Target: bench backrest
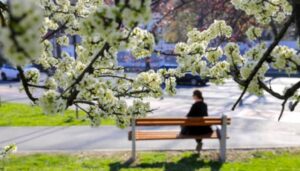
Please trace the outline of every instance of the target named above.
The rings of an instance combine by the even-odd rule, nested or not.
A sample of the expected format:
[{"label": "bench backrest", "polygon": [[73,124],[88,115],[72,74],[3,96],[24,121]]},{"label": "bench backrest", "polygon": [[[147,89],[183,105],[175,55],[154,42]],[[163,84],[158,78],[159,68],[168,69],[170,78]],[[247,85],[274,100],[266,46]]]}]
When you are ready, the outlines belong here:
[{"label": "bench backrest", "polygon": [[[135,119],[135,125],[138,126],[205,126],[218,125],[222,125],[222,118],[220,117],[195,117],[191,118],[143,118]],[[231,120],[230,118],[226,118],[227,124],[228,126],[231,122]]]}]

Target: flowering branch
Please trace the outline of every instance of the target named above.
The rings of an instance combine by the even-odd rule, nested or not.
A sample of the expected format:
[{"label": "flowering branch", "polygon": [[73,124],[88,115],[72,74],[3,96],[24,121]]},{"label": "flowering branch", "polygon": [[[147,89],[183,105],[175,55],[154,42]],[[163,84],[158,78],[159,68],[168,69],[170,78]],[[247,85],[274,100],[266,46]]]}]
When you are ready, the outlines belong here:
[{"label": "flowering branch", "polygon": [[68,88],[66,88],[62,94],[66,93],[67,92],[71,89],[74,88],[75,85],[79,83],[83,79],[85,74],[91,72],[93,68],[93,64],[95,63],[98,58],[104,54],[104,51],[108,50],[110,46],[109,45],[108,43],[105,43],[101,49],[102,50],[100,50],[96,53],[95,54],[88,66],[87,66],[75,80]]},{"label": "flowering branch", "polygon": [[243,91],[238,99],[235,103],[232,108],[233,111],[242,99],[248,88],[250,83],[258,72],[260,68],[261,68],[263,64],[269,57],[273,50],[278,44],[285,34],[286,32],[293,22],[294,21],[295,13],[293,12],[291,16],[290,16],[288,20],[283,26],[283,27],[272,43],[264,53],[263,55],[254,68],[247,79],[244,81],[242,81],[243,85],[245,85]]},{"label": "flowering branch", "polygon": [[18,70],[21,81],[27,96],[28,96],[29,99],[34,103],[36,103],[38,99],[39,98],[34,97],[30,91],[29,88],[30,84],[26,81],[26,78],[23,70],[22,67],[18,66],[17,65],[17,70]]},{"label": "flowering branch", "polygon": [[3,13],[8,10],[6,5],[2,2],[0,0],[0,16],[1,24],[2,26],[6,26],[6,23]]},{"label": "flowering branch", "polygon": [[[151,109],[149,103],[143,101],[144,98],[150,97],[159,98],[164,94],[160,84],[166,83],[165,90],[171,95],[176,94],[176,78],[188,71],[212,78],[211,82],[218,84],[223,84],[226,78],[233,77],[234,81],[245,88],[233,108],[238,104],[246,92],[261,95],[265,91],[278,98],[283,100],[281,117],[288,99],[295,97],[296,102],[292,105],[293,109],[298,103],[297,91],[300,87],[300,83],[295,84],[289,88],[282,94],[276,92],[264,82],[264,75],[268,69],[268,64],[290,73],[300,69],[300,62],[296,52],[290,48],[278,45],[278,43],[294,20],[296,15],[294,11],[275,38],[272,44],[268,48],[261,40],[262,30],[255,24],[249,28],[246,34],[250,41],[255,41],[259,43],[242,55],[238,43],[226,42],[232,39],[233,32],[240,27],[232,27],[222,20],[215,20],[206,30],[193,29],[187,35],[187,43],[181,42],[176,45],[173,55],[177,55],[179,68],[166,70],[143,72],[132,78],[125,75],[122,67],[117,66],[117,52],[127,49],[138,59],[151,55],[155,46],[154,36],[147,31],[137,27],[148,22],[151,17],[151,9],[163,2],[159,0],[112,1],[105,1],[106,5],[102,5],[102,1],[57,1],[8,0],[7,9],[0,4],[0,15],[4,9],[8,16],[0,31],[0,42],[3,46],[3,56],[8,56],[8,60],[17,67],[23,87],[29,99],[40,106],[46,114],[62,113],[70,106],[75,105],[85,112],[93,125],[98,125],[102,117],[114,116],[119,127],[128,126],[131,116],[144,117]],[[276,24],[283,22],[285,17],[290,15],[290,6],[288,1],[278,1],[272,0],[257,2],[238,0],[232,0],[233,6],[257,18],[257,23],[264,24],[269,22],[270,17]],[[53,40],[49,40],[55,35],[60,36],[56,39],[58,46],[69,46],[69,36],[79,35],[82,40],[75,45],[76,54],[75,58],[64,51],[58,59],[53,52]],[[53,68],[54,73],[41,84],[39,71],[24,71],[22,67],[30,63],[38,63],[45,69]],[[159,22],[183,8],[197,0],[182,0],[180,4],[166,13]],[[230,22],[237,23],[240,16],[245,16],[242,11]],[[37,88],[43,90],[40,96],[32,93]],[[133,99],[133,103],[128,104],[125,99],[129,97]],[[208,11],[202,11],[198,16],[205,17]],[[223,0],[219,5],[223,7],[228,0]],[[270,4],[273,8],[263,8]],[[205,8],[210,4],[206,0]],[[256,7],[249,9],[249,4]],[[217,14],[207,18],[215,18]],[[214,10],[219,9],[214,6]]]},{"label": "flowering branch", "polygon": [[41,42],[42,42],[53,37],[55,34],[60,32],[64,29],[66,29],[66,26],[67,22],[63,23],[63,24],[59,26],[60,27],[55,30],[48,33],[44,36],[42,38]]}]

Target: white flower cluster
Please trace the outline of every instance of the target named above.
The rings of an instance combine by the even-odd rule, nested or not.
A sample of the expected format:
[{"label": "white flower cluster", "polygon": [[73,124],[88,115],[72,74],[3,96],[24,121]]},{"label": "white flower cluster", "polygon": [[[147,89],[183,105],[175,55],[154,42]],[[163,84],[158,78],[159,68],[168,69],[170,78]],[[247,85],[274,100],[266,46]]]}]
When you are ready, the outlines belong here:
[{"label": "white flower cluster", "polygon": [[[191,71],[195,74],[198,74],[202,77],[211,77],[210,82],[217,84],[223,84],[225,79],[229,77],[231,74],[235,74],[235,76],[242,80],[247,80],[260,59],[262,58],[267,48],[266,43],[259,43],[245,52],[245,54],[241,56],[239,44],[230,42],[225,45],[224,49],[221,48],[222,46],[213,47],[212,39],[213,40],[221,36],[229,38],[231,34],[231,28],[226,25],[224,21],[215,21],[208,29],[201,32],[195,29],[188,33],[188,41],[185,43],[181,42],[176,45],[175,52],[178,56],[177,61],[180,65],[179,72],[184,72]],[[284,68],[290,72],[292,71],[296,71],[296,66],[292,62],[296,61],[297,56],[296,52],[282,47],[276,47],[272,54],[272,58],[275,58],[274,61],[275,68],[280,69]],[[263,91],[259,85],[258,79],[263,81],[265,77],[265,73],[269,70],[269,65],[265,62],[251,81],[247,90],[250,93],[258,95],[262,95]],[[246,33],[250,40],[254,40],[262,36],[262,30],[257,27],[250,27]],[[172,81],[170,80],[166,80],[166,84]],[[297,60],[297,64],[300,60]]]},{"label": "white flower cluster", "polygon": [[219,59],[223,54],[223,52],[221,48],[219,47],[215,48],[209,48],[206,56],[207,56],[208,61],[212,63],[216,63],[220,60]]},{"label": "white flower cluster", "polygon": [[166,86],[165,88],[167,93],[172,96],[176,94],[176,78],[174,77],[170,77],[166,79],[165,82],[165,86]]},{"label": "white flower cluster", "polygon": [[154,38],[152,34],[146,30],[141,29],[139,28],[135,28],[132,32],[129,43],[131,48],[132,53],[136,58],[140,58],[144,57],[151,56],[152,53],[154,49],[155,42]]},{"label": "white flower cluster", "polygon": [[48,77],[45,82],[45,85],[48,89],[53,90],[57,90],[58,86],[56,80],[52,77]]},{"label": "white flower cluster", "polygon": [[39,105],[42,109],[45,114],[53,114],[62,113],[65,111],[66,107],[66,101],[61,97],[59,93],[54,90],[49,90],[45,92],[44,93],[39,99]]},{"label": "white flower cluster", "polygon": [[75,11],[74,9],[76,15],[82,16],[86,16],[90,14],[92,12],[96,10],[99,6],[103,5],[103,0],[78,0],[75,7]]},{"label": "white flower cluster", "polygon": [[76,77],[76,72],[75,67],[77,62],[76,62],[74,58],[70,57],[67,53],[63,53],[62,55],[63,57],[64,58],[60,59],[56,67],[58,68],[54,74],[53,78],[55,78],[56,82],[57,82],[59,87],[64,88],[68,87],[73,81]]},{"label": "white flower cluster", "polygon": [[[198,60],[193,63],[194,66],[192,68],[192,73],[195,74],[199,74],[202,78],[206,78],[209,74],[209,68],[208,63],[204,60]],[[187,72],[184,70],[180,71],[183,72]]]},{"label": "white flower cluster", "polygon": [[[248,79],[249,76],[266,49],[266,44],[264,43],[259,44],[248,50],[244,55],[243,57],[240,53],[240,52],[238,44],[234,43],[228,43],[225,47],[225,54],[227,58],[226,59],[230,66],[239,71],[242,79],[244,80]],[[265,74],[269,68],[268,64],[264,63],[263,65],[255,76],[255,77],[251,82],[248,89],[248,92],[254,94],[258,95],[262,95],[263,91],[262,90],[259,86],[257,79],[263,80]]]},{"label": "white flower cluster", "polygon": [[[240,70],[242,78],[245,79],[247,79],[253,70],[257,63],[257,61],[254,61],[250,60],[246,62],[245,63],[241,68]],[[262,67],[260,69],[257,74],[260,78],[263,78],[265,73],[266,73],[269,68],[268,64],[264,63]]]},{"label": "white flower cluster", "polygon": [[233,67],[237,67],[242,65],[244,61],[244,59],[241,55],[240,52],[239,45],[235,43],[230,42],[228,43],[227,43],[224,49],[225,54],[227,58],[226,58],[228,63]]},{"label": "white flower cluster", "polygon": [[[114,6],[103,5],[94,13],[81,23],[81,27],[80,30],[82,34],[92,37],[99,37],[99,39],[109,42],[112,45],[119,46],[122,44],[126,43],[128,35],[127,36],[128,31],[120,30],[121,24],[125,28],[131,29],[138,24],[144,23],[150,19],[151,14],[151,10],[150,6],[151,0],[147,0],[143,1],[136,0],[128,1],[130,3],[124,3],[127,2],[123,0]],[[122,43],[115,44],[117,40],[121,41],[124,39]],[[122,21],[122,23],[119,22]]]},{"label": "white flower cluster", "polygon": [[216,84],[223,84],[224,82],[224,78],[228,78],[229,74],[228,74],[230,71],[230,64],[226,61],[222,61],[215,64],[215,65],[211,67],[209,73],[210,71],[210,75],[213,79],[210,81]]},{"label": "white flower cluster", "polygon": [[139,74],[138,75],[134,81],[132,87],[133,85],[133,89],[137,91],[146,91],[145,93],[141,93],[142,96],[146,94],[149,96],[156,97],[160,97],[162,94],[161,86],[162,82],[162,79],[160,74],[158,73],[156,73],[152,70],[148,72],[143,72]]},{"label": "white flower cluster", "polygon": [[263,43],[260,43],[251,48],[243,55],[245,59],[246,59],[250,61],[257,61],[261,59],[263,55],[267,48],[267,47],[266,43],[262,42]]},{"label": "white flower cluster", "polygon": [[44,40],[42,44],[43,50],[41,56],[35,60],[36,65],[37,64],[40,64],[44,69],[48,69],[57,65],[58,61],[58,59],[54,58],[52,52],[53,52],[53,48],[51,42],[47,40],[45,40],[45,42]]},{"label": "white flower cluster", "polygon": [[43,25],[43,27],[41,31],[44,35],[46,34],[48,30],[55,30],[61,25],[67,26],[67,30],[66,31],[71,34],[75,34],[75,32],[79,29],[79,25],[78,18],[83,18],[87,17],[87,15],[95,11],[95,7],[92,8],[91,5],[95,0],[91,0],[87,1],[84,4],[82,1],[78,1],[75,5],[71,5],[71,1],[67,0],[63,0],[55,1],[44,0],[41,0],[40,3],[41,8],[43,8],[45,17]]},{"label": "white flower cluster", "polygon": [[[182,55],[188,55],[190,51],[189,47],[187,43],[180,42],[176,44],[174,52],[177,54],[184,56]],[[199,49],[201,49],[201,44],[196,44],[199,45]],[[199,53],[203,52],[199,50]],[[196,45],[195,43],[194,47]]]},{"label": "white flower cluster", "polygon": [[23,66],[40,56],[41,51],[41,47],[40,42],[41,36],[39,33],[39,29],[41,28],[43,19],[43,15],[41,10],[34,0],[29,0],[25,1],[15,0],[11,0],[9,6],[10,14],[8,17],[7,26],[2,26],[0,29],[0,41],[3,46],[3,51],[6,58],[13,64]]},{"label": "white flower cluster", "polygon": [[[266,44],[264,43],[260,43],[247,51],[244,55],[243,65],[240,68],[240,72],[242,79],[246,80],[253,71],[254,67],[258,64],[257,63],[262,57],[266,49]],[[263,81],[265,77],[265,73],[268,71],[269,67],[270,66],[266,63],[263,63],[262,67],[260,68],[256,74],[253,79],[250,83],[247,90],[249,93],[254,94],[259,96],[263,95],[263,91],[259,85],[258,80],[259,78],[262,82]]]},{"label": "white flower cluster", "polygon": [[48,29],[52,30],[56,30],[58,28],[58,24],[53,21],[54,20],[49,19],[49,17],[45,17],[44,20],[44,25],[43,23],[44,29],[46,32]]},{"label": "white flower cluster", "polygon": [[[213,47],[210,45],[211,41],[220,38],[229,38],[232,32],[232,28],[223,21],[215,20],[213,24],[206,30],[200,32],[196,28],[187,33],[188,39],[186,43],[181,42],[176,44],[174,52],[178,55],[177,61],[180,67],[178,71],[184,72],[191,71],[195,74],[199,74],[203,77],[209,76],[212,77],[214,82],[218,83],[222,83],[224,78],[228,77],[229,70],[230,66],[228,62],[224,61],[220,63],[220,59],[223,55],[223,50],[219,47]],[[173,82],[175,81],[168,80],[168,82]]]},{"label": "white flower cluster", "polygon": [[201,32],[196,29],[194,29],[191,31],[187,33],[188,39],[188,43],[190,44],[193,42],[197,42],[208,43],[212,40],[218,37],[223,36],[228,38],[231,37],[232,32],[232,28],[226,24],[227,23],[223,20],[215,20],[214,23],[211,24],[209,28]]},{"label": "white flower cluster", "polygon": [[25,76],[28,81],[28,83],[29,83],[37,85],[39,83],[40,79],[40,74],[39,70],[35,69],[29,69],[31,70],[25,71]]},{"label": "white flower cluster", "polygon": [[[264,43],[260,43],[248,50],[243,56],[243,58],[241,58],[241,63],[237,63],[238,65],[237,69],[238,68],[240,72],[241,77],[243,80],[247,80],[250,75],[253,71],[254,67],[258,64],[257,63],[262,57],[266,49],[266,44]],[[261,79],[259,80],[263,81],[265,77],[265,73],[268,71],[269,67],[270,66],[266,63],[265,62],[254,77],[252,81],[251,81],[247,90],[249,93],[254,94],[259,96],[263,95],[263,91],[260,87],[258,83],[258,79]]]},{"label": "white flower cluster", "polygon": [[[88,100],[91,101],[100,97],[104,97],[104,96],[108,97],[110,102],[115,101],[111,98],[113,98],[113,95],[110,93],[106,93],[106,92],[108,89],[107,84],[104,83],[106,82],[102,82],[96,78],[92,75],[88,75],[83,79],[85,80],[81,81],[77,88],[79,90],[81,90],[78,96],[79,96],[80,99]],[[107,101],[108,101],[108,99],[104,100]]]},{"label": "white flower cluster", "polygon": [[88,113],[88,118],[90,119],[91,125],[92,127],[96,127],[101,125],[101,121],[102,115],[101,115],[103,111],[96,106],[89,106],[88,111],[87,109]]},{"label": "white flower cluster", "polygon": [[262,87],[260,87],[258,82],[257,77],[254,77],[252,81],[250,83],[247,90],[250,94],[253,94],[259,96],[263,96],[263,89],[260,88]]},{"label": "white flower cluster", "polygon": [[[150,21],[151,17],[151,7],[150,9],[151,0],[147,0],[143,1],[139,0],[130,0],[129,2],[129,6],[131,6],[131,8],[125,8],[123,12],[122,13],[122,18],[125,19],[124,22],[125,25],[130,28],[135,27],[133,26],[137,24],[135,23],[139,23],[143,24],[149,21]],[[121,6],[123,5],[126,0],[121,0],[120,5]],[[141,14],[142,12],[142,16]]]},{"label": "white flower cluster", "polygon": [[254,40],[255,40],[260,37],[261,37],[262,33],[262,29],[258,27],[251,26],[246,32],[247,37],[248,39],[253,41]]},{"label": "white flower cluster", "polygon": [[168,69],[162,68],[164,69],[159,69],[158,73],[162,75],[162,77],[175,76],[180,76],[181,73],[176,69]]},{"label": "white flower cluster", "polygon": [[273,58],[272,67],[273,67],[279,70],[284,70],[287,74],[297,73],[298,70],[297,65],[300,65],[300,56],[295,49],[290,48],[286,46],[276,46],[274,50],[272,51],[271,55]]},{"label": "white flower cluster", "polygon": [[[269,67],[270,66],[266,63],[264,63],[260,69],[259,69],[257,74],[255,75],[253,79],[250,83],[247,90],[250,93],[258,96],[262,96],[263,94],[263,90],[260,86],[258,82],[258,79],[262,81],[263,81],[265,77],[265,73],[268,71]],[[242,67],[241,66],[240,72],[243,79],[247,79],[253,70],[257,63],[257,61],[254,61],[250,60],[246,62],[245,63]]]},{"label": "white flower cluster", "polygon": [[176,78],[184,76],[184,71],[181,71],[177,69],[160,69],[158,72],[164,80],[163,82],[165,83],[165,90],[169,95],[174,96],[176,93]]},{"label": "white flower cluster", "polygon": [[17,151],[17,146],[15,144],[11,144],[6,146],[0,151],[0,159],[2,159],[6,157],[8,155]]},{"label": "white flower cluster", "polygon": [[98,106],[102,106],[100,108],[97,106],[92,106],[88,109],[89,115],[87,116],[91,119],[92,126],[99,126],[101,123],[101,118],[110,118],[115,119],[117,127],[123,128],[127,127],[130,123],[130,119],[133,117],[137,118],[141,117],[145,117],[147,113],[151,111],[149,102],[143,102],[142,100],[138,99],[134,99],[132,105],[128,106],[127,107],[127,103],[123,100],[117,100],[114,104],[114,105],[105,104],[101,104],[100,100]]},{"label": "white flower cluster", "polygon": [[128,109],[128,113],[132,116],[137,117],[145,117],[146,115],[150,110],[150,103],[148,102],[144,102],[141,100],[134,100],[132,106],[131,105]]},{"label": "white flower cluster", "polygon": [[291,14],[292,10],[292,7],[288,1],[289,0],[266,0],[268,1],[262,0],[231,0],[232,4],[236,7],[234,8],[240,9],[244,11],[249,15],[254,15],[258,22],[259,22],[263,24],[268,24],[271,20],[272,19],[278,22],[279,23],[283,21],[286,17],[286,16]]},{"label": "white flower cluster", "polygon": [[64,35],[62,36],[57,39],[57,43],[60,45],[67,46],[69,45],[69,40],[68,36]]}]

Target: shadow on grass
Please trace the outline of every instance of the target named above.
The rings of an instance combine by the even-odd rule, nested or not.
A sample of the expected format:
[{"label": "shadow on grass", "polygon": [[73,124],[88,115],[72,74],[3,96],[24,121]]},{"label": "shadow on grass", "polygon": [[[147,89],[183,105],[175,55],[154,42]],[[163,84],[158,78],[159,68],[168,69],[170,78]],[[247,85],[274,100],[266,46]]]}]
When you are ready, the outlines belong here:
[{"label": "shadow on grass", "polygon": [[157,162],[151,163],[143,162],[139,162],[136,164],[130,165],[132,164],[117,162],[110,164],[110,171],[118,171],[122,169],[134,169],[138,170],[151,169],[161,169],[165,171],[194,171],[202,168],[206,168],[211,170],[212,171],[219,171],[223,164],[218,161],[215,161],[199,159],[199,155],[197,154],[193,154],[193,155],[186,157],[182,158],[179,160],[175,162]]}]

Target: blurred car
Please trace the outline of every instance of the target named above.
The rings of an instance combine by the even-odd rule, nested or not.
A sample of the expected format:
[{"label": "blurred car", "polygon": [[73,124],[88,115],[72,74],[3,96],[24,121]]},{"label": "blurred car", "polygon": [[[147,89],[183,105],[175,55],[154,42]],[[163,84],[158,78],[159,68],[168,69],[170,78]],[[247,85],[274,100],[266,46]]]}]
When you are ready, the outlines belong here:
[{"label": "blurred car", "polygon": [[[190,85],[194,86],[201,85],[203,86],[206,85],[209,80],[208,78],[203,79],[198,75],[194,75],[190,72],[188,72],[184,74],[185,75],[179,78],[176,78],[176,81],[178,85]],[[160,69],[173,69],[177,68],[177,65],[173,64],[167,64],[169,65],[164,65],[160,66],[159,70]]]},{"label": "blurred car", "polygon": [[176,77],[176,82],[179,84],[185,84],[195,86],[199,85],[203,86],[206,85],[207,81],[208,83],[208,78],[204,79],[203,79],[198,75],[194,75],[190,72],[187,72],[183,77],[177,78]]},{"label": "blurred car", "polygon": [[[0,67],[0,72],[1,80],[5,81],[8,80],[20,80],[20,78],[18,70],[14,67],[10,65],[6,64],[5,63],[2,67],[1,69]],[[36,68],[31,65],[27,65],[24,69],[24,71],[25,73],[29,71],[30,70],[37,70],[37,68]]]}]

